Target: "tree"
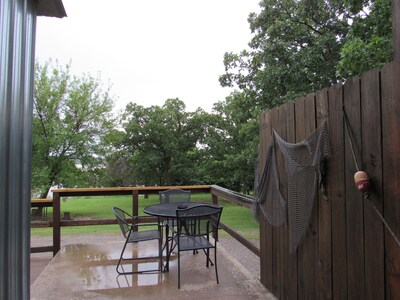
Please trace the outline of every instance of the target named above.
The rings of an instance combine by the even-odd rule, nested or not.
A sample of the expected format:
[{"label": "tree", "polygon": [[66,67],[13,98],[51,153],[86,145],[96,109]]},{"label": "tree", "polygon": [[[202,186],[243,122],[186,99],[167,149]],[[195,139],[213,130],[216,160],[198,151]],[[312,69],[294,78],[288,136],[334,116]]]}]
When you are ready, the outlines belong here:
[{"label": "tree", "polygon": [[340,57],[340,50],[344,42],[349,26],[348,22],[349,14],[344,6],[334,1],[308,0],[264,0],[259,3],[263,10],[258,14],[252,13],[249,17],[250,29],[254,35],[249,44],[251,51],[243,51],[239,54],[226,53],[224,59],[226,73],[220,77],[221,86],[237,86],[246,96],[251,101],[248,105],[257,106],[261,109],[270,108],[295,97],[333,84],[338,82],[335,68]]},{"label": "tree", "polygon": [[209,174],[212,183],[220,185],[233,190],[248,193],[252,190],[254,179],[254,164],[257,156],[258,134],[258,111],[256,107],[248,105],[249,101],[244,93],[234,92],[224,101],[214,104],[214,113],[209,121],[205,135],[204,144],[204,153],[205,161],[202,165],[205,174]]},{"label": "tree", "polygon": [[136,180],[134,174],[134,169],[132,163],[132,155],[128,147],[124,145],[123,141],[126,135],[121,129],[114,128],[107,138],[108,145],[112,145],[106,156],[106,165],[104,169],[104,176],[101,181],[102,185],[115,187],[128,186],[136,186]]},{"label": "tree", "polygon": [[221,182],[232,189],[245,191],[253,174],[252,164],[257,148],[257,117],[262,110],[268,109],[295,98],[342,81],[348,76],[356,75],[371,68],[378,67],[391,59],[391,41],[390,0],[264,0],[260,2],[261,10],[259,14],[251,13],[248,19],[253,36],[249,44],[250,48],[239,53],[226,53],[224,57],[225,73],[220,78],[221,85],[238,88],[225,101],[214,106],[221,119],[215,123],[219,129],[211,130],[209,135],[210,153],[216,159],[210,160],[209,173],[214,175],[216,182]]},{"label": "tree", "polygon": [[353,9],[357,14],[353,21],[348,35],[346,41],[341,50],[341,57],[337,69],[338,76],[344,78],[356,75],[360,75],[361,73],[374,68],[379,68],[392,59],[392,32],[391,9],[391,0],[376,0],[372,3],[363,3],[368,9],[360,8],[360,3]]},{"label": "tree", "polygon": [[93,172],[98,167],[102,165],[106,146],[103,142],[113,124],[111,111],[113,107],[113,101],[109,95],[109,88],[103,90],[100,78],[94,78],[89,75],[79,77],[70,75],[70,65],[63,66],[54,65],[51,60],[42,65],[36,62],[34,93],[33,129],[32,186],[41,190],[43,198],[52,183],[61,183],[65,186],[92,186],[97,183],[91,181],[93,177],[88,178],[87,171]]},{"label": "tree", "polygon": [[197,181],[196,167],[194,167],[198,158],[197,145],[201,139],[203,134],[202,117],[203,112],[200,108],[195,113],[185,112],[185,103],[178,99],[168,99],[162,107],[156,106],[146,107],[131,103],[127,105],[123,118],[124,122],[123,125],[126,135],[123,144],[129,148],[135,178],[138,184],[153,185],[178,185],[191,184]]}]

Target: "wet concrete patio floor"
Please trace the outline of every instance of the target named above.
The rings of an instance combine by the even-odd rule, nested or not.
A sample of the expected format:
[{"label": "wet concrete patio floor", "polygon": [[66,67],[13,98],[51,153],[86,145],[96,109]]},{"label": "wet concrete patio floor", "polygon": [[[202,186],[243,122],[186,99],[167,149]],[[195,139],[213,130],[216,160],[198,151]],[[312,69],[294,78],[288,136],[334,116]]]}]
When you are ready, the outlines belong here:
[{"label": "wet concrete patio floor", "polygon": [[[170,262],[169,272],[150,274],[118,275],[115,268],[124,242],[110,242],[99,244],[77,244],[65,245],[46,267],[31,286],[31,299],[43,300],[48,299],[162,299],[218,299],[275,299],[255,276],[247,270],[220,245],[217,250],[218,262],[219,284],[217,284],[214,267],[205,268],[206,258],[202,252],[194,255],[190,252],[181,253],[181,289],[177,289],[177,258],[175,252]],[[134,245],[125,253],[141,256],[156,255],[157,245],[152,242],[148,242]],[[129,263],[124,265],[125,271],[133,267],[137,269],[157,268],[157,261],[142,261],[138,263]]]}]

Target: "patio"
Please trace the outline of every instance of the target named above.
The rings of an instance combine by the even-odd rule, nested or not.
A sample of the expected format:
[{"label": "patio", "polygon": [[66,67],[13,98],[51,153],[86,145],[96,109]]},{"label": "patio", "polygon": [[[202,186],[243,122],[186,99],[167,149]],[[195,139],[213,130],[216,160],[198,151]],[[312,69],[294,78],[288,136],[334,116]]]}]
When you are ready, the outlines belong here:
[{"label": "patio", "polygon": [[[164,273],[120,276],[116,273],[115,268],[123,242],[118,236],[112,238],[91,236],[91,238],[84,237],[75,239],[76,243],[63,242],[61,250],[49,263],[31,285],[31,299],[124,299],[133,297],[139,299],[185,299],[189,297],[195,299],[215,298],[226,299],[275,299],[254,274],[245,268],[224,246],[224,241],[218,244],[218,268],[220,284],[216,283],[214,267],[205,268],[205,256],[201,253],[194,255],[190,253],[185,253],[181,257],[181,290],[177,289],[177,265],[176,256],[173,256],[170,262],[170,272]],[[36,278],[35,272],[40,272],[40,266],[46,265],[46,254],[32,254],[31,259],[32,275]],[[155,243],[150,242],[145,245],[140,244],[140,248],[133,246],[131,251],[139,255],[156,253],[157,247]],[[139,268],[147,266],[153,268],[152,261],[145,264],[140,264]],[[243,258],[248,254],[241,250]]]}]

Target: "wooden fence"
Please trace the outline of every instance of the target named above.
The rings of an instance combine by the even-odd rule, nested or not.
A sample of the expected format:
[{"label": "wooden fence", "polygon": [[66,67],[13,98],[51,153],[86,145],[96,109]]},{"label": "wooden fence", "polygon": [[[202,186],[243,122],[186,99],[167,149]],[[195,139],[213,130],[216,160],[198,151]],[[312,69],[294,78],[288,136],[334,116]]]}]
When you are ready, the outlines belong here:
[{"label": "wooden fence", "polygon": [[[261,282],[280,299],[400,299],[400,248],[373,208],[370,201],[376,206],[395,235],[400,237],[400,61],[395,61],[386,65],[380,70],[373,70],[365,73],[361,76],[348,79],[343,85],[336,85],[262,113],[260,120],[260,163],[261,169],[266,159],[265,151],[273,129],[284,139],[291,143],[302,141],[312,133],[318,126],[327,120],[332,154],[328,160],[326,189],[328,194],[325,198],[319,193],[315,202],[309,227],[295,254],[289,254],[288,227],[274,227],[262,220],[260,230]],[[371,200],[364,199],[361,193],[355,187],[353,177],[356,169],[343,116],[343,109],[346,111],[353,136],[353,145],[360,168],[367,171],[372,180]],[[284,166],[278,162],[282,177],[280,189],[283,195],[287,195],[287,186],[284,180]]]}]

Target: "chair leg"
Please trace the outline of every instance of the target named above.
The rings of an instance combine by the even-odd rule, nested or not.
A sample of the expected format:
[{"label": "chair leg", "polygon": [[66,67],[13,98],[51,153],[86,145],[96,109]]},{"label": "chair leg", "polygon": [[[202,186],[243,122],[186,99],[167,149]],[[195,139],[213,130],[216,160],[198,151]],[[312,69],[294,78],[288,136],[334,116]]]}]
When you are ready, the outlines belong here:
[{"label": "chair leg", "polygon": [[206,264],[207,269],[209,266],[209,260],[210,262],[209,255],[209,249],[206,249],[206,259],[207,257]]},{"label": "chair leg", "polygon": [[162,237],[158,240],[159,248],[159,269],[161,273],[163,270],[163,258],[162,260],[163,256],[162,243]]},{"label": "chair leg", "polygon": [[125,274],[125,272],[120,272],[119,269],[121,262],[122,261],[124,252],[126,248],[127,242],[127,240],[126,240],[122,250],[121,253],[116,269],[117,273],[121,275],[121,274]]},{"label": "chair leg", "polygon": [[213,265],[214,267],[214,264],[212,260],[210,258],[208,253],[207,255],[207,251],[204,249],[202,249],[207,258],[206,267],[210,266],[207,264],[210,263],[212,267]]},{"label": "chair leg", "polygon": [[218,285],[219,283],[218,273],[217,266],[217,249],[215,245],[214,252],[214,263],[216,276],[217,282]]},{"label": "chair leg", "polygon": [[178,249],[178,289],[180,289],[180,252]]},{"label": "chair leg", "polygon": [[[126,241],[123,248],[117,265],[116,270],[119,275],[125,275],[134,274],[145,273],[160,272],[163,270],[162,259],[162,242],[160,238],[159,241],[158,257],[159,261],[159,268],[153,270],[137,271],[125,272],[123,269],[123,265],[121,265],[122,260],[137,260],[141,258],[131,258],[125,259],[123,258],[124,252],[128,243],[127,244],[127,239]],[[153,257],[146,257],[149,258],[158,258],[155,256]],[[120,271],[120,266],[122,269],[122,271]]]}]

